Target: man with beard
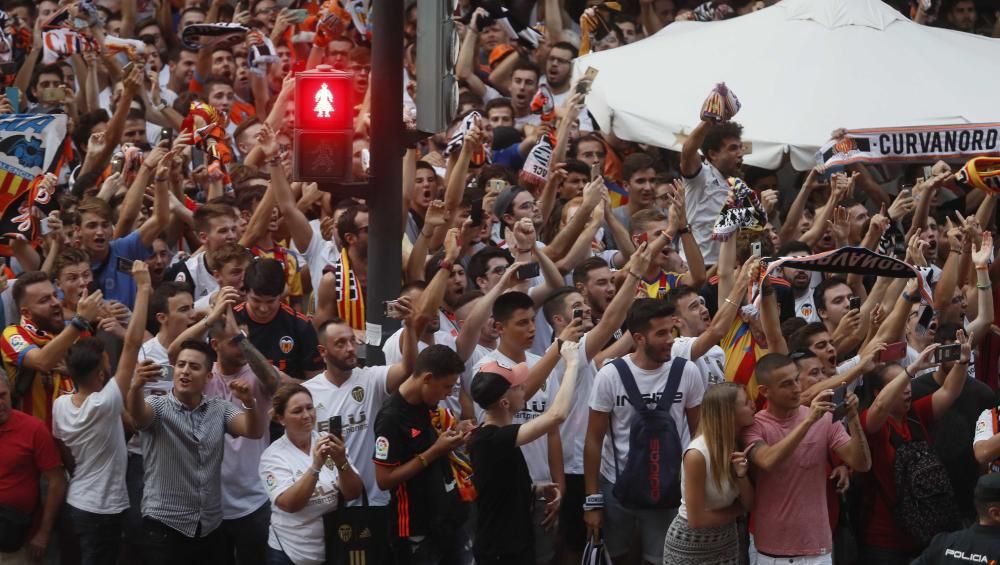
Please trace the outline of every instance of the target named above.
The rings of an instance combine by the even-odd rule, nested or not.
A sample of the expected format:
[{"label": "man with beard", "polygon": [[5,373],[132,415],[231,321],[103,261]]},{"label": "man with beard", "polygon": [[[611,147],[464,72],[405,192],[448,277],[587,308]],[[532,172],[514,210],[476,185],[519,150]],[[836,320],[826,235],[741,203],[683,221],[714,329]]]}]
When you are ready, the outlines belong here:
[{"label": "man with beard", "polygon": [[[612,493],[619,469],[624,469],[629,456],[631,422],[637,412],[630,403],[618,369],[612,364],[606,364],[595,376],[589,404],[590,409],[583,455],[585,494],[594,508],[583,512],[589,536],[596,540],[603,534],[607,550],[616,563],[622,563],[635,534],[639,533],[643,558],[647,563],[662,563],[664,538],[677,509],[654,509],[638,510],[625,508]],[[629,310],[626,323],[636,345],[635,352],[622,358],[631,372],[640,394],[647,398],[658,398],[666,386],[671,369],[677,361],[671,357],[675,312],[667,301],[645,298],[636,301]],[[705,388],[701,374],[693,363],[686,363],[683,369],[675,398],[668,411],[675,422],[681,445],[687,445],[698,426],[700,407]]]},{"label": "man with beard", "polygon": [[234,310],[238,324],[246,326],[249,340],[277,368],[291,377],[302,380],[314,377],[322,368],[322,361],[317,351],[317,334],[308,318],[294,310],[282,301],[286,289],[284,269],[277,260],[264,258],[252,262],[245,273],[246,303],[235,306]]},{"label": "man with beard", "polygon": [[[370,366],[361,368],[357,366],[357,343],[352,327],[339,318],[332,319],[319,328],[319,350],[326,367],[324,372],[302,384],[311,392],[315,408],[318,432],[327,432],[330,417],[340,417],[342,424],[342,437],[350,462],[364,482],[371,513],[372,547],[386,547],[389,540],[390,494],[378,487],[371,455],[375,450],[375,439],[372,426],[383,404],[411,374],[417,354],[417,336],[424,332],[428,320],[411,316],[407,301],[401,305],[405,328],[401,338],[403,353],[402,362],[389,366]],[[348,502],[348,506],[362,506],[361,498]]]},{"label": "man with beard", "polygon": [[716,124],[702,120],[691,132],[682,147],[680,169],[684,184],[687,215],[706,264],[713,265],[718,261],[719,242],[711,238],[712,230],[729,194],[730,188],[726,178],[739,175],[743,163],[742,126],[735,122]]},{"label": "man with beard", "polygon": [[[811,323],[820,321],[813,297],[813,289],[820,278],[812,272],[791,267],[782,267],[783,278],[789,282],[795,302],[795,315]],[[808,244],[797,240],[786,242],[779,250],[778,255],[782,257],[804,257],[811,254],[811,250]]]},{"label": "man with beard", "polygon": [[[592,257],[585,260],[573,270],[572,279],[573,284],[577,290],[581,294],[591,310],[591,318],[596,324],[602,319],[608,307],[616,292],[611,270],[607,262],[599,257]],[[615,338],[621,338],[620,332],[616,332]]]},{"label": "man with beard", "polygon": [[[573,93],[571,86],[571,79],[573,64],[578,55],[578,50],[570,43],[562,41],[553,44],[545,61],[544,76],[539,80],[539,85],[547,85],[551,91],[555,107],[562,107],[566,101]],[[591,132],[594,128],[587,112],[583,111],[579,114],[580,130]]]},{"label": "man with beard", "polygon": [[38,418],[46,423],[47,429],[51,429],[52,402],[59,396],[75,392],[75,386],[65,369],[64,360],[69,349],[80,337],[91,334],[103,301],[101,291],[88,294],[85,290],[77,305],[77,313],[68,325],[64,320],[63,309],[48,275],[41,271],[30,271],[19,276],[13,287],[12,296],[21,317],[19,324],[8,326],[0,339],[0,347],[5,371],[10,380],[13,405],[16,409]]}]

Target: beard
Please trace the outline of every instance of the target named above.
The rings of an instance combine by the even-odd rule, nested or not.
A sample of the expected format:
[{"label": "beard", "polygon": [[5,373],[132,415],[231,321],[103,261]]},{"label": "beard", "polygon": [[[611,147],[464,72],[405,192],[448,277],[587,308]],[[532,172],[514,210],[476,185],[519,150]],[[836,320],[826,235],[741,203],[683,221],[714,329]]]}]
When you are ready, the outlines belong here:
[{"label": "beard", "polygon": [[326,362],[337,369],[343,371],[347,371],[352,370],[357,367],[357,357],[354,356],[352,361],[346,361],[329,355],[325,357]]}]

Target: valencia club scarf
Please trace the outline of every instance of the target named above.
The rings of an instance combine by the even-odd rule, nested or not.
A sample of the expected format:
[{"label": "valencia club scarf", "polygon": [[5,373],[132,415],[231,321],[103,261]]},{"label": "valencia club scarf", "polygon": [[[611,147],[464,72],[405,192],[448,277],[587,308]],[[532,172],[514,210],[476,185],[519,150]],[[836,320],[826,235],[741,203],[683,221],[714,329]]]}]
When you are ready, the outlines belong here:
[{"label": "valencia club scarf", "polygon": [[711,236],[712,240],[726,241],[740,230],[759,231],[763,230],[767,220],[756,193],[744,182],[737,178],[729,178],[728,181],[731,187],[731,193],[718,218]]},{"label": "valencia club scarf", "polygon": [[1000,123],[981,124],[969,124],[848,130],[844,137],[833,139],[824,144],[816,155],[817,161],[829,167],[833,165],[846,165],[858,162],[872,163],[916,161],[933,161],[983,155],[1000,155]]},{"label": "valencia club scarf", "polygon": [[[478,494],[472,481],[473,471],[468,454],[463,450],[452,450],[448,456],[450,465],[454,474],[460,495],[464,502],[473,502]],[[447,408],[433,408],[431,412],[431,423],[439,435],[456,425],[458,420]]]}]

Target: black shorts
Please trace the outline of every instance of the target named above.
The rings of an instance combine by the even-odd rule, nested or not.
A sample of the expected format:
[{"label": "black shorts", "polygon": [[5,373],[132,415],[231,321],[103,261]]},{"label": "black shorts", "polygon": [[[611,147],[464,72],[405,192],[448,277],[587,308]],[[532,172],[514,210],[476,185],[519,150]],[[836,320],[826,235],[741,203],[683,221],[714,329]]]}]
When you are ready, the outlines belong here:
[{"label": "black shorts", "polygon": [[586,545],[586,526],[583,519],[583,506],[585,499],[585,484],[583,475],[565,474],[566,491],[563,495],[560,510],[559,529],[566,548],[575,552],[580,552],[584,550]]}]

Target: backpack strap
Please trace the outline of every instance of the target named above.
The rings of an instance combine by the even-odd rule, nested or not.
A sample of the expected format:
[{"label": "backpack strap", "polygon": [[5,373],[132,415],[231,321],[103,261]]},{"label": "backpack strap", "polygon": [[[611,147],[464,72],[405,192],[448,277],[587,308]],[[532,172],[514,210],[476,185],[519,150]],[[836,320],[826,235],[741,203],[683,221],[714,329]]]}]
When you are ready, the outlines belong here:
[{"label": "backpack strap", "polygon": [[643,400],[638,388],[633,374],[627,364],[623,357],[612,360],[612,363],[618,371],[622,384],[625,389],[629,402],[637,411],[641,412],[648,409],[645,402]]},{"label": "backpack strap", "polygon": [[903,423],[909,426],[911,438],[908,442],[898,433],[892,423],[887,420],[887,425],[889,426],[890,442],[894,449],[898,450],[901,445],[916,441],[925,441],[925,436],[922,424],[916,417],[909,413]]},{"label": "backpack strap", "polygon": [[686,363],[686,359],[679,357],[675,357],[672,362],[666,385],[662,395],[658,400],[657,405],[660,410],[668,411],[673,403],[681,381]]}]

